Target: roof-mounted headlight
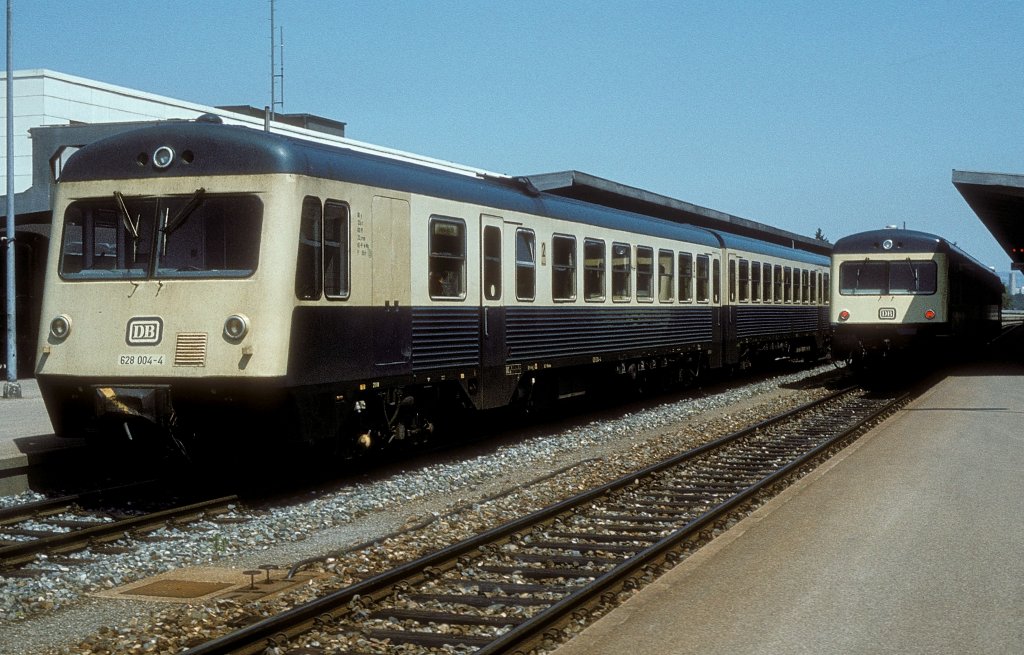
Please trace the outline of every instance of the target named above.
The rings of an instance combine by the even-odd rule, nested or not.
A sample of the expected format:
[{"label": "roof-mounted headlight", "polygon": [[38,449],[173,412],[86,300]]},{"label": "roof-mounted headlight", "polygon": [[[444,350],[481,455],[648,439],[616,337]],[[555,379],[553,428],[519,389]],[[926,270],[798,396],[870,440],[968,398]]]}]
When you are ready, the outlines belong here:
[{"label": "roof-mounted headlight", "polygon": [[174,150],[168,146],[161,146],[154,151],[152,158],[153,163],[155,167],[162,170],[168,168],[173,163],[175,156]]}]

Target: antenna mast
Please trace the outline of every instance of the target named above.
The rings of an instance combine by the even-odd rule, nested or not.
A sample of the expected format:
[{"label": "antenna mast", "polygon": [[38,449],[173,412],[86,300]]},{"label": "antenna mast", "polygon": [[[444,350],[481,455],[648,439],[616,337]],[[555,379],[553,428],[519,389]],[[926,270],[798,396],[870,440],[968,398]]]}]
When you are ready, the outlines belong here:
[{"label": "antenna mast", "polygon": [[[270,0],[270,20],[271,52],[270,62],[271,84],[271,101],[268,110],[268,119],[273,120],[276,106],[283,108],[284,87],[283,38],[283,27],[279,28],[281,54],[279,66],[276,60],[276,52],[278,45],[275,40],[277,34],[275,31],[275,0]],[[278,100],[278,80],[280,80],[281,97]]]}]

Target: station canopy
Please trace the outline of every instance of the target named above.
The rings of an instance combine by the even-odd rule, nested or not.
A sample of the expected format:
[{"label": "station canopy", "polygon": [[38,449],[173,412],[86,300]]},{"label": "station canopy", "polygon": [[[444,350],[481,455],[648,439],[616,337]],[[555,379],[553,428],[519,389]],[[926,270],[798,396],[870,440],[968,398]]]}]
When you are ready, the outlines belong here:
[{"label": "station canopy", "polygon": [[1013,269],[1024,270],[1024,175],[960,171],[954,170],[952,174],[952,182],[978,217],[1011,259]]}]

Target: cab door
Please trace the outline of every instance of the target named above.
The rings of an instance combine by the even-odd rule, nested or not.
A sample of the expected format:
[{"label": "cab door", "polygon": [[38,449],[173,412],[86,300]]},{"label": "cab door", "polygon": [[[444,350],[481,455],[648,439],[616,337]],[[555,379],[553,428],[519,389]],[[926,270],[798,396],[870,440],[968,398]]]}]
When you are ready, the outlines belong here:
[{"label": "cab door", "polygon": [[504,299],[505,295],[504,280],[505,259],[504,254],[504,224],[501,217],[481,213],[480,220],[480,305],[481,371],[480,390],[482,407],[491,407],[505,404],[511,392],[509,379],[505,376],[505,316]]},{"label": "cab door", "polygon": [[370,228],[370,236],[372,263],[372,274],[369,283],[371,287],[371,301],[375,318],[372,326],[373,336],[374,361],[377,374],[399,373],[411,363],[411,334],[407,327],[411,321],[411,286],[408,264],[410,260],[410,214],[409,203],[404,200],[375,195],[372,202]]}]

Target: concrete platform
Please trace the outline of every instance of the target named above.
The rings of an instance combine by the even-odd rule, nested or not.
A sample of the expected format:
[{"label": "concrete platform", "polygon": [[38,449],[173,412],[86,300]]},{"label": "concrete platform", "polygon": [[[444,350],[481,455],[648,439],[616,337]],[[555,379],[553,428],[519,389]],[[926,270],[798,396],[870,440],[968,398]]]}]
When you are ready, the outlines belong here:
[{"label": "concrete platform", "polygon": [[1007,362],[964,369],[943,379],[937,386],[809,476],[554,652],[559,655],[832,653],[955,654],[1024,653],[1024,360],[1017,354]]},{"label": "concrete platform", "polygon": [[12,494],[27,490],[29,467],[33,461],[78,444],[76,440],[62,440],[53,435],[53,430],[35,380],[29,378],[20,380],[22,397],[16,399],[0,398],[0,494]]}]

